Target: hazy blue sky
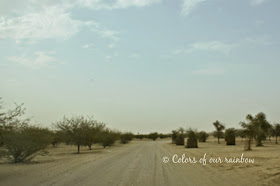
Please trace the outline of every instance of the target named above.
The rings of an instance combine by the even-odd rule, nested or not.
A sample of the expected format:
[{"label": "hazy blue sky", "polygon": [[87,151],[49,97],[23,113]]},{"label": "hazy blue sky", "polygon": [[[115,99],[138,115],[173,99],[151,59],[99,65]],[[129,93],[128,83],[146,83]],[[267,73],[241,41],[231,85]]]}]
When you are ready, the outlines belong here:
[{"label": "hazy blue sky", "polygon": [[217,119],[229,126],[237,127],[239,122],[249,113],[254,114],[260,111],[266,112],[270,122],[280,122],[280,89],[279,85],[280,73],[279,52],[280,30],[280,0],[274,0],[114,0],[103,1],[99,0],[47,0],[43,1],[29,0],[0,0],[0,94],[7,108],[11,108],[14,102],[25,104],[28,116],[33,116],[33,121],[49,126],[63,117],[75,114],[93,115],[95,119],[106,123],[113,128],[135,132],[148,132],[153,131],[168,132],[180,126],[210,131],[214,129],[212,123]]}]

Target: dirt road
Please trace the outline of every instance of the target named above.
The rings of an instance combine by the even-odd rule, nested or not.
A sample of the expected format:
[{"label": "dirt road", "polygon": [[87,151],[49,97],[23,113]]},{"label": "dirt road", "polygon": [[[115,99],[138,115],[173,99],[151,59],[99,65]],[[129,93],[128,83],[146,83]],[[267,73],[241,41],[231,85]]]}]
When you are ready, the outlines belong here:
[{"label": "dirt road", "polygon": [[[250,183],[250,180],[246,179],[244,175],[240,174],[231,175],[230,177],[211,166],[204,166],[200,164],[175,164],[171,162],[163,163],[161,159],[165,156],[171,158],[176,153],[175,148],[170,146],[169,141],[135,141],[122,147],[114,147],[106,151],[105,156],[103,152],[99,153],[74,155],[70,158],[65,158],[60,160],[34,164],[24,164],[16,165],[12,164],[6,165],[0,165],[0,185],[78,185],[143,185],[147,186],[154,185],[172,185],[176,186],[183,185],[245,185]],[[5,170],[5,166],[9,166],[9,170]]]}]

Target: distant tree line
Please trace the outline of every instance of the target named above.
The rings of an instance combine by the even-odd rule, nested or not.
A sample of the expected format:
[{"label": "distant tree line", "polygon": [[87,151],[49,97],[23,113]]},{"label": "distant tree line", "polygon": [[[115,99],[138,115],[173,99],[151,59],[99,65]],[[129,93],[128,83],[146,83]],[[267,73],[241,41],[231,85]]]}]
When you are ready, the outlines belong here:
[{"label": "distant tree line", "polygon": [[171,137],[171,135],[169,134],[165,134],[154,132],[147,134],[140,134],[134,135],[134,138],[142,140],[142,139],[147,138],[145,139],[150,139],[154,141],[155,141],[159,138],[162,139]]}]

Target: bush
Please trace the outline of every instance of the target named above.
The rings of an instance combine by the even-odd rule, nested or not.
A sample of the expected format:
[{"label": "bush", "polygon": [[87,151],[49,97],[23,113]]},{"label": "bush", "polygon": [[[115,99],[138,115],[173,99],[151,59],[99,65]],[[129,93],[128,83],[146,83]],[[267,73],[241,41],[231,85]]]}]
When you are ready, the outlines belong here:
[{"label": "bush", "polygon": [[171,136],[173,145],[175,143],[176,145],[176,140],[178,135],[178,131],[174,130],[173,129],[172,134]]},{"label": "bush", "polygon": [[45,150],[47,146],[51,143],[51,140],[48,129],[45,129],[33,126],[23,126],[25,127],[13,128],[12,130],[4,132],[3,138],[5,142],[4,146],[2,147],[1,154],[6,158],[9,160],[13,161],[15,163],[26,161],[30,161],[31,160],[38,155],[43,155],[47,153]]},{"label": "bush", "polygon": [[154,142],[158,137],[158,133],[156,132],[152,133],[151,132],[148,136],[148,138],[153,140]]},{"label": "bush", "polygon": [[134,136],[132,133],[128,132],[126,133],[124,133],[120,135],[120,142],[123,144],[129,143],[133,138]]},{"label": "bush", "polygon": [[117,139],[119,135],[119,134],[108,129],[107,129],[101,133],[100,136],[100,142],[104,148],[109,147],[113,145]]},{"label": "bush", "polygon": [[24,104],[18,105],[12,110],[6,112],[2,112],[3,108],[1,98],[0,99],[0,157],[11,161],[15,163],[31,160],[35,157],[40,154],[46,154],[45,149],[50,142],[50,130],[46,129],[29,125],[29,119],[24,120],[20,118],[24,113],[25,109],[21,107]]},{"label": "bush", "polygon": [[205,131],[202,131],[198,133],[199,142],[206,142],[206,141],[209,136]]},{"label": "bush", "polygon": [[230,129],[226,129],[225,134],[226,145],[235,145],[235,138],[236,130],[233,128],[228,128]]},{"label": "bush", "polygon": [[179,133],[181,134],[178,134],[176,139],[175,142],[176,140],[176,145],[184,145],[185,143],[185,135],[183,133]]},{"label": "bush", "polygon": [[195,132],[191,129],[187,131],[187,138],[188,136],[186,148],[198,148],[197,136]]}]

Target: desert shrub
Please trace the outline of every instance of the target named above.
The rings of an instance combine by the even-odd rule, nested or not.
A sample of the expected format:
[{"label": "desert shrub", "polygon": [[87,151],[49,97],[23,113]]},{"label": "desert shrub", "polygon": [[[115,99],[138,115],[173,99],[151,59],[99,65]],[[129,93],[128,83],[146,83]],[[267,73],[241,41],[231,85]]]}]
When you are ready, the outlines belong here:
[{"label": "desert shrub", "polygon": [[176,141],[176,145],[184,145],[185,141],[185,134],[181,133],[180,132],[177,136],[176,140],[174,141]]},{"label": "desert shrub", "polygon": [[35,157],[40,154],[44,154],[46,153],[45,149],[50,142],[50,131],[47,129],[29,125],[29,119],[22,119],[21,116],[23,116],[25,110],[26,109],[22,108],[23,104],[17,105],[13,110],[3,111],[2,101],[0,97],[0,157],[13,162],[16,163],[31,160]]},{"label": "desert shrub", "polygon": [[227,146],[228,145],[235,145],[235,134],[236,132],[234,128],[228,128],[230,129],[226,129],[225,134],[225,138]]},{"label": "desert shrub", "polygon": [[196,132],[191,129],[190,128],[187,132],[187,138],[188,136],[186,148],[198,148],[197,136]]},{"label": "desert shrub", "polygon": [[1,151],[2,151],[2,155],[9,160],[13,161],[15,163],[32,160],[32,159],[38,155],[42,155],[47,153],[45,150],[47,146],[51,143],[51,139],[49,134],[48,129],[44,129],[39,127],[33,126],[27,126],[26,124],[26,126],[13,129],[4,133],[3,138],[5,142],[3,147]]},{"label": "desert shrub", "polygon": [[204,131],[202,131],[198,133],[198,136],[199,142],[206,142],[206,141],[209,136],[209,134]]},{"label": "desert shrub", "polygon": [[119,136],[120,135],[116,132],[112,131],[108,129],[105,129],[105,130],[101,132],[99,138],[100,142],[104,148],[112,146],[118,138]]},{"label": "desert shrub", "polygon": [[127,132],[120,135],[120,142],[123,144],[129,143],[133,138],[134,137],[133,133]]},{"label": "desert shrub", "polygon": [[2,99],[0,96],[0,147],[4,145],[4,140],[3,136],[5,132],[15,127],[18,127],[19,121],[22,121],[19,123],[24,124],[28,123],[29,120],[22,120],[20,117],[24,114],[25,108],[23,108],[23,104],[19,105],[15,105],[17,106],[15,108],[11,110],[5,111],[4,110]]},{"label": "desert shrub", "polygon": [[148,134],[148,139],[152,139],[154,141],[158,138],[158,134],[159,133],[156,132]]},{"label": "desert shrub", "polygon": [[175,133],[176,135],[175,144],[178,145],[184,145],[185,143],[185,136],[186,138],[185,130],[181,127],[177,129]]}]

